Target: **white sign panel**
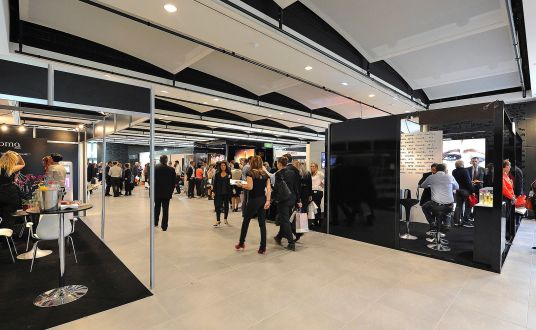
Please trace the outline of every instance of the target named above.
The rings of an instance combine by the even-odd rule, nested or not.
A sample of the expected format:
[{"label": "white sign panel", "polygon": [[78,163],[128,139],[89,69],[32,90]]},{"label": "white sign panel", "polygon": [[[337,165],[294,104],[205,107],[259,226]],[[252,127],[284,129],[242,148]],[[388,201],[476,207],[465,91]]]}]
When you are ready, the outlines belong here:
[{"label": "white sign panel", "polygon": [[422,174],[430,171],[430,165],[433,163],[439,163],[442,159],[442,131],[433,131],[431,132],[421,132],[406,134],[401,134],[400,167],[400,171],[401,175],[406,174]]}]

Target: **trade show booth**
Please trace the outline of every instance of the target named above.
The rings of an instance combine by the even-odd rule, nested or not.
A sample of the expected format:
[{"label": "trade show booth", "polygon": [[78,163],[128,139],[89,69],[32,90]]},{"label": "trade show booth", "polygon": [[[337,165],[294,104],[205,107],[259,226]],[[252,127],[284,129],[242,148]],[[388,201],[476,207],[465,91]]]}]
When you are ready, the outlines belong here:
[{"label": "trade show booth", "polygon": [[[394,116],[366,119],[357,119],[331,125],[329,131],[327,172],[328,176],[328,222],[325,229],[327,233],[415,253],[492,271],[499,272],[516,232],[515,207],[503,197],[503,160],[509,160],[513,169],[520,166],[520,140],[502,102],[412,113],[405,116]],[[472,180],[469,195],[475,194],[474,206],[468,202],[469,198],[456,199],[454,195],[446,218],[436,223],[427,221],[421,208],[431,197],[422,184],[431,173],[431,164],[445,164],[447,173],[452,174],[457,164],[460,173]],[[520,206],[516,212],[524,212]],[[411,120],[412,130],[407,124]]]}]

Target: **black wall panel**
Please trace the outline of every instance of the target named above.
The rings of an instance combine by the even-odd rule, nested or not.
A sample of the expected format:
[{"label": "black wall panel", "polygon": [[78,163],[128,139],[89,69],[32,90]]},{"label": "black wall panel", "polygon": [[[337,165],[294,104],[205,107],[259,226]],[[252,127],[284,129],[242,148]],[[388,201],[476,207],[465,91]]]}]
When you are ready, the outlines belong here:
[{"label": "black wall panel", "polygon": [[400,119],[394,116],[362,120],[358,119],[350,120],[330,126],[330,164],[329,170],[330,182],[329,188],[330,200],[330,216],[329,233],[335,235],[393,248],[397,247],[398,243],[399,166],[400,136]]},{"label": "black wall panel", "polygon": [[41,99],[47,100],[47,92],[48,70],[49,69],[20,63],[2,60],[0,60],[0,94],[4,94],[18,96]]},{"label": "black wall panel", "polygon": [[121,83],[59,71],[55,71],[54,76],[54,100],[57,101],[107,108],[131,111],[150,114],[150,89]]}]

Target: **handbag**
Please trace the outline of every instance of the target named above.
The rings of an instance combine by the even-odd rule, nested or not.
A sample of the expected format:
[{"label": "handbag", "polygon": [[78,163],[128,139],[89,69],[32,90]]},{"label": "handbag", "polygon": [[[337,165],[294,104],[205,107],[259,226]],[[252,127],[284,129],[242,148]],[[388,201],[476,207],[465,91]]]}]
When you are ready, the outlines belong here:
[{"label": "handbag", "polygon": [[308,218],[308,214],[306,213],[297,213],[295,217],[296,221],[296,233],[305,233],[309,232],[309,231],[308,222],[309,224]]},{"label": "handbag", "polygon": [[318,208],[314,202],[310,202],[312,203],[309,203],[307,213],[309,221],[310,220],[314,220],[315,218],[316,213]]},{"label": "handbag", "polygon": [[295,212],[294,210],[289,219],[290,224],[291,223],[293,223],[298,213],[296,209]]},{"label": "handbag", "polygon": [[515,207],[525,207],[527,201],[526,196],[527,195],[521,195],[516,197],[516,202]]},{"label": "handbag", "polygon": [[478,199],[475,193],[474,193],[470,195],[469,194],[468,201],[468,202],[470,206],[471,207],[475,206],[478,202]]},{"label": "handbag", "polygon": [[276,182],[276,186],[275,188],[277,200],[279,202],[283,202],[289,200],[291,196],[291,192],[288,186],[283,178],[282,178]]}]

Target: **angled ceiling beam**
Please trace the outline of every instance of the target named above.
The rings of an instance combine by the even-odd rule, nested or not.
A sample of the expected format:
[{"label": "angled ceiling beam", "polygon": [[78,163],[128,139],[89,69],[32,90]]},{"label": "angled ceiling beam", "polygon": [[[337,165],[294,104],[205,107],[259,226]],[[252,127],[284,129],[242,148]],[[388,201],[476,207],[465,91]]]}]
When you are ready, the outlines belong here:
[{"label": "angled ceiling beam", "polygon": [[193,49],[185,54],[182,61],[180,65],[176,66],[173,70],[173,72],[178,73],[183,70],[189,67],[197,62],[201,60],[213,52],[215,50],[199,45]]}]

